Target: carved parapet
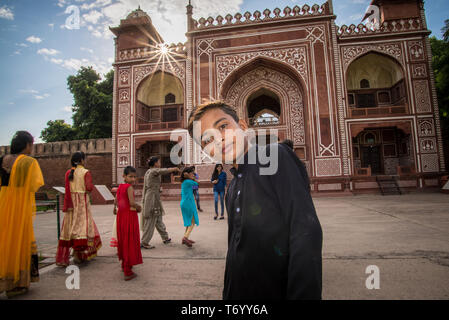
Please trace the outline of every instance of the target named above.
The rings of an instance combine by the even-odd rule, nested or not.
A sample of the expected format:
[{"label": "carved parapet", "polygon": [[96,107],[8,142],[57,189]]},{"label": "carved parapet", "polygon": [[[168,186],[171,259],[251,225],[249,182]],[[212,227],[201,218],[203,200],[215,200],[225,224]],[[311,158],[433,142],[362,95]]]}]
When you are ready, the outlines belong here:
[{"label": "carved parapet", "polygon": [[340,38],[356,36],[361,36],[382,34],[391,33],[408,32],[424,30],[423,26],[419,18],[404,19],[388,21],[383,22],[379,27],[368,27],[363,24],[356,25],[352,24],[350,26],[344,25],[337,27],[337,33]]},{"label": "carved parapet", "polygon": [[[87,155],[92,154],[99,154],[112,153],[112,141],[109,137],[104,139],[98,139],[82,140],[68,141],[45,143],[34,144],[33,148],[33,152],[32,156],[37,158],[44,157],[60,156],[65,155],[69,155],[77,151],[84,151]],[[10,153],[10,146],[0,146],[0,156]]]},{"label": "carved parapet", "polygon": [[[157,57],[162,53],[159,47],[151,46],[146,47],[138,48],[131,49],[121,50],[118,55],[117,60],[118,62],[130,60],[147,59]],[[168,50],[168,54],[173,53],[177,56],[186,56],[186,44],[179,43],[177,44],[173,44],[167,45]]]},{"label": "carved parapet", "polygon": [[210,17],[206,19],[202,18],[193,21],[193,30],[199,30],[209,28],[217,28],[225,26],[248,24],[262,23],[266,22],[305,17],[322,16],[330,14],[329,5],[326,1],[323,5],[314,4],[313,6],[305,5],[301,7],[297,6],[291,8],[287,6],[284,10],[276,8],[272,11],[266,9],[261,13],[260,11],[256,11],[252,14],[249,12],[245,12],[244,14],[238,13],[233,16],[229,14],[223,17],[219,15],[216,18]]}]

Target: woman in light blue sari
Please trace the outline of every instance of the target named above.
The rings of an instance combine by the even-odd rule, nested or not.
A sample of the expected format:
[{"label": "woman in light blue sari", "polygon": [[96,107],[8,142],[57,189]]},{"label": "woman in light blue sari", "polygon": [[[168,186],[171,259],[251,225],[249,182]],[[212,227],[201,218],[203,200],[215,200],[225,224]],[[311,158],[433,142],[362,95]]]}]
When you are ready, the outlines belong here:
[{"label": "woman in light blue sari", "polygon": [[198,184],[195,180],[194,171],[194,167],[186,167],[181,174],[181,202],[180,204],[183,218],[184,226],[186,227],[186,231],[182,240],[182,244],[184,244],[190,248],[195,242],[189,239],[189,237],[196,223],[197,227],[199,224],[199,220],[197,210],[193,193],[193,186],[198,186]]}]

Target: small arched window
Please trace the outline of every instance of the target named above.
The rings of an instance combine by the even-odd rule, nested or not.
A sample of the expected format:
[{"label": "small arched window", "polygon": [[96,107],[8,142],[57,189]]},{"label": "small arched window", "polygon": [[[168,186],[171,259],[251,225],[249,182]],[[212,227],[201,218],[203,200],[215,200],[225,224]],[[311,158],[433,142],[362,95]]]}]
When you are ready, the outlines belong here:
[{"label": "small arched window", "polygon": [[374,134],[370,133],[366,133],[365,136],[365,143],[368,144],[374,144],[376,142],[376,138],[375,138]]},{"label": "small arched window", "polygon": [[171,104],[175,103],[176,99],[175,95],[171,93],[170,93],[166,95],[165,98],[165,104]]},{"label": "small arched window", "polygon": [[368,80],[366,79],[362,79],[360,82],[360,88],[370,88],[370,84]]}]

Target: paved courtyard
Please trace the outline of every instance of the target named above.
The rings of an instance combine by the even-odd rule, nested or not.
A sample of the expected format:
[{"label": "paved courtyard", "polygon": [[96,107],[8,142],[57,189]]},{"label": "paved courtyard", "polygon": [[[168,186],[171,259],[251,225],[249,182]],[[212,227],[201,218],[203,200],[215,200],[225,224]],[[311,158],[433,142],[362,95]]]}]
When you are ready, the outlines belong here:
[{"label": "paved courtyard", "polygon": [[[324,234],[323,261],[323,299],[449,299],[449,195],[436,193],[424,194],[418,193],[399,196],[387,196],[373,195],[327,198],[315,198],[314,201]],[[202,200],[204,212],[200,214],[200,226],[193,231],[192,238],[197,242],[194,248],[189,249],[180,244],[184,229],[178,202],[163,202],[166,210],[165,222],[173,243],[165,246],[156,231],[153,240],[156,249],[143,251],[144,264],[136,267],[137,279],[127,282],[123,281],[121,270],[114,250],[109,245],[113,221],[112,206],[93,206],[93,214],[103,239],[103,247],[96,259],[80,267],[81,282],[79,290],[68,290],[65,285],[68,275],[65,270],[52,265],[41,270],[41,282],[32,284],[30,293],[20,299],[220,299],[221,295],[227,245],[227,221],[213,221],[213,201]],[[56,214],[48,212],[36,215],[35,231],[40,251],[45,256],[54,257],[57,243]],[[380,271],[380,289],[368,290],[365,285],[366,278],[365,269],[371,265],[376,265]]]}]

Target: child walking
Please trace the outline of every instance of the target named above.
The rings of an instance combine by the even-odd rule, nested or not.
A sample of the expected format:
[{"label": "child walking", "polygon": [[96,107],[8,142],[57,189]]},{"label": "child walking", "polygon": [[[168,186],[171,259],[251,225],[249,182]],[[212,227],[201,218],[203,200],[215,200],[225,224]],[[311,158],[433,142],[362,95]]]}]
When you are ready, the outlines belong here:
[{"label": "child walking", "polygon": [[130,165],[124,169],[124,183],[119,185],[116,196],[114,207],[114,214],[116,214],[117,242],[118,255],[119,259],[122,263],[122,269],[125,281],[129,281],[137,276],[132,270],[132,266],[144,263],[143,262],[140,247],[140,236],[137,211],[138,212],[142,211],[140,205],[136,204],[134,196],[134,190],[132,186],[136,179],[136,169]]},{"label": "child walking", "polygon": [[184,226],[186,227],[186,231],[182,240],[182,244],[184,244],[190,248],[195,242],[189,239],[189,237],[193,229],[195,224],[199,226],[199,220],[192,187],[199,185],[195,180],[194,171],[194,167],[186,167],[183,171],[181,175],[181,183],[182,181],[181,190],[181,202],[180,204],[183,218]]}]

